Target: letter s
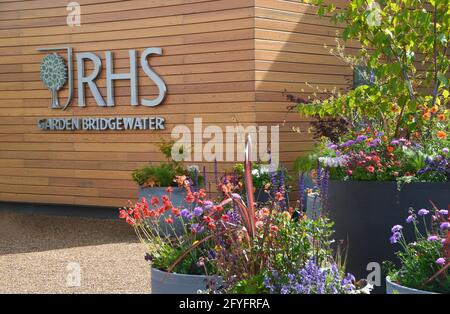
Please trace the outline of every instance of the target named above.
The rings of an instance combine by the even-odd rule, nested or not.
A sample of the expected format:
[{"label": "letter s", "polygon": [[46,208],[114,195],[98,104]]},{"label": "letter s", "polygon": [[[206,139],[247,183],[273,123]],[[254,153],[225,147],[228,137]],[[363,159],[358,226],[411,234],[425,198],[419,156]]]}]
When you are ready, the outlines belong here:
[{"label": "letter s", "polygon": [[159,90],[159,94],[157,98],[150,100],[143,98],[141,100],[141,105],[152,107],[161,104],[165,97],[167,90],[165,83],[160,76],[155,73],[148,63],[147,58],[150,54],[162,55],[162,48],[148,48],[144,50],[141,56],[141,65],[144,71],[151,80],[155,82]]}]

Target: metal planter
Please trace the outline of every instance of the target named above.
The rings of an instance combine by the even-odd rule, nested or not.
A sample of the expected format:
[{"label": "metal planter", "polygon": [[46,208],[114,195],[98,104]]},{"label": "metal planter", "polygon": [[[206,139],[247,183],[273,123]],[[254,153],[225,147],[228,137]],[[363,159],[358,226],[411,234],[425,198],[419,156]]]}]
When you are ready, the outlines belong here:
[{"label": "metal planter", "polygon": [[169,273],[153,268],[151,269],[151,294],[197,294],[200,290],[204,291],[209,287],[218,288],[222,281],[220,277],[214,276],[196,275],[192,275]]},{"label": "metal planter", "polygon": [[[430,200],[442,208],[446,208],[450,201],[450,183],[412,183],[403,185],[400,191],[398,191],[396,182],[348,181],[335,181],[331,180],[329,184],[328,202],[330,210],[330,217],[335,223],[335,239],[348,241],[348,247],[347,270],[359,278],[366,278],[370,271],[367,267],[369,263],[374,262],[381,264],[385,260],[397,261],[395,253],[400,247],[390,244],[391,228],[397,224],[406,224],[405,220],[408,215],[408,210],[411,206],[416,210],[423,208],[430,208]],[[407,239],[412,239],[412,228],[405,228],[405,235]],[[383,293],[385,285],[384,280],[382,286],[374,289],[374,293]]]},{"label": "metal planter", "polygon": [[420,290],[406,287],[405,287],[396,283],[391,281],[389,277],[386,277],[386,293],[389,294],[437,294],[429,291]]}]

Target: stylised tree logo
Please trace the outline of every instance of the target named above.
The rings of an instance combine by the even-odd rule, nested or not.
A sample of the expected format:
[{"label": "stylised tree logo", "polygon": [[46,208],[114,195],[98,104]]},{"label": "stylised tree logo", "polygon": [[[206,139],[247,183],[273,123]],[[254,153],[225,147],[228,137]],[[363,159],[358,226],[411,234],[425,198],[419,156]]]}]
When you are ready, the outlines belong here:
[{"label": "stylised tree logo", "polygon": [[64,58],[56,53],[52,53],[45,56],[42,61],[40,73],[41,79],[46,86],[52,93],[52,99],[51,108],[55,109],[60,107],[57,92],[63,87],[67,80],[67,70]]}]

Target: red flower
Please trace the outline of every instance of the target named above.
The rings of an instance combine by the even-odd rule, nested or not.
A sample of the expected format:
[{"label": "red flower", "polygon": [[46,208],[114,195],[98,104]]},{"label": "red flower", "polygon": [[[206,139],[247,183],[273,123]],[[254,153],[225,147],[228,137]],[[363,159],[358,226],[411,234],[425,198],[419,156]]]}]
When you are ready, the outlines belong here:
[{"label": "red flower", "polygon": [[275,199],[278,201],[280,201],[284,199],[283,194],[281,192],[277,192],[275,196]]},{"label": "red flower", "polygon": [[272,232],[276,232],[280,229],[275,225],[271,225],[270,227],[270,231]]},{"label": "red flower", "polygon": [[136,220],[140,220],[141,219],[141,215],[138,210],[135,210],[133,214],[134,215],[134,219]]},{"label": "red flower", "polygon": [[208,222],[208,228],[212,230],[216,229],[216,224],[214,222],[210,222],[209,224]]},{"label": "red flower", "polygon": [[126,217],[126,221],[129,225],[133,226],[135,223],[131,217],[129,216]]},{"label": "red flower", "polygon": [[180,210],[178,208],[174,208],[173,207],[172,212],[176,217],[179,217],[181,214]]},{"label": "red flower", "polygon": [[162,200],[164,204],[165,203],[169,201],[169,199],[167,195],[163,195],[165,196],[162,196]]},{"label": "red flower", "polygon": [[229,216],[227,214],[223,214],[225,215],[222,215],[221,219],[225,222],[228,222],[229,220]]},{"label": "red flower", "polygon": [[219,213],[223,211],[223,207],[219,205],[215,206],[212,207],[213,211],[214,212],[219,212]]},{"label": "red flower", "polygon": [[366,170],[371,173],[373,173],[375,169],[374,167],[370,165],[371,166],[366,167]]},{"label": "red flower", "polygon": [[206,197],[206,194],[204,189],[200,189],[198,193],[199,198],[203,198]]},{"label": "red flower", "polygon": [[171,193],[173,192],[173,188],[171,187],[167,187],[166,192],[170,194]]},{"label": "red flower", "polygon": [[169,201],[167,202],[165,202],[164,205],[164,210],[167,211],[171,210],[173,207],[172,203]]},{"label": "red flower", "polygon": [[153,197],[152,196],[151,201],[152,206],[157,206],[159,203],[159,198],[155,197]]},{"label": "red flower", "polygon": [[171,216],[169,216],[169,217],[165,219],[165,222],[168,224],[173,224],[174,221],[173,220]]},{"label": "red flower", "polygon": [[128,217],[128,215],[127,211],[126,211],[123,209],[119,211],[119,218],[124,219]]},{"label": "red flower", "polygon": [[204,222],[209,223],[213,221],[211,217],[209,216],[204,216],[203,219]]},{"label": "red flower", "polygon": [[190,194],[187,194],[186,199],[185,197],[186,202],[191,203],[195,201],[195,198],[193,194],[192,193],[188,193]]}]

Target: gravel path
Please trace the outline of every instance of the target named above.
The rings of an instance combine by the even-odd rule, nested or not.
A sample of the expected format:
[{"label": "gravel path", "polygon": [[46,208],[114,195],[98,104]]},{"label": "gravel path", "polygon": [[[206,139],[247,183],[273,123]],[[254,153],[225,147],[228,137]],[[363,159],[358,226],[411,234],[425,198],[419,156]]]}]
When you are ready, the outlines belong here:
[{"label": "gravel path", "polygon": [[[145,248],[138,242],[133,230],[123,222],[116,220],[96,219],[19,214],[0,212],[0,293],[150,293],[150,272],[148,263],[144,260]],[[80,277],[75,276],[79,269]]]}]

